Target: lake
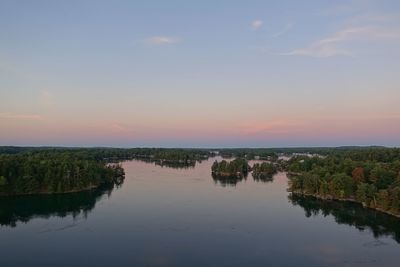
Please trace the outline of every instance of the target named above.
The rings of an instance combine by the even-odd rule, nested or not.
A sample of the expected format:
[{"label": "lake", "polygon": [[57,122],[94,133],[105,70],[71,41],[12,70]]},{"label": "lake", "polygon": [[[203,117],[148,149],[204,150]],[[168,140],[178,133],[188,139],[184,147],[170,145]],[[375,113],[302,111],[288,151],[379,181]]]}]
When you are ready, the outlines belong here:
[{"label": "lake", "polygon": [[399,266],[400,219],[363,208],[359,205],[340,202],[325,202],[311,198],[293,197],[286,191],[288,182],[285,173],[278,173],[271,179],[255,181],[251,175],[241,181],[213,179],[210,172],[214,158],[187,168],[170,168],[135,160],[123,162],[127,177],[122,186],[72,194],[47,196],[0,197],[0,266]]}]

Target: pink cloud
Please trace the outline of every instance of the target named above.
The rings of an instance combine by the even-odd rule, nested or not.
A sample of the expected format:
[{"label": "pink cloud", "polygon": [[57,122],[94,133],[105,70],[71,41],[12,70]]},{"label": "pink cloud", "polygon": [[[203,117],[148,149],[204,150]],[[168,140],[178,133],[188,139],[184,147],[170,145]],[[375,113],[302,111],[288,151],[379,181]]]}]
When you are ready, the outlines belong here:
[{"label": "pink cloud", "polygon": [[6,119],[23,120],[34,120],[32,121],[40,120],[44,120],[44,117],[40,115],[34,114],[22,114],[4,113],[0,113],[0,118]]}]

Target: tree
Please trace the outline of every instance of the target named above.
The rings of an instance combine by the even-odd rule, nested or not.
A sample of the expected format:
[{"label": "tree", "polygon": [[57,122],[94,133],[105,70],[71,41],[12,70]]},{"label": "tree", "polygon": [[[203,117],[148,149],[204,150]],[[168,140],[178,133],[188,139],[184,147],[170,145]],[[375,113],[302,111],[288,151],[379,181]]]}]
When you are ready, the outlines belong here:
[{"label": "tree", "polygon": [[347,175],[343,173],[339,174],[335,174],[330,182],[329,186],[330,192],[333,196],[341,198],[347,198],[352,195],[353,191],[353,182],[351,178]]},{"label": "tree", "polygon": [[364,169],[361,167],[356,167],[352,172],[353,183],[354,182],[356,184],[363,183],[365,180]]},{"label": "tree", "polygon": [[390,200],[390,196],[388,190],[380,190],[378,194],[377,201],[377,206],[382,209],[384,210],[388,210],[390,206],[391,202]]}]

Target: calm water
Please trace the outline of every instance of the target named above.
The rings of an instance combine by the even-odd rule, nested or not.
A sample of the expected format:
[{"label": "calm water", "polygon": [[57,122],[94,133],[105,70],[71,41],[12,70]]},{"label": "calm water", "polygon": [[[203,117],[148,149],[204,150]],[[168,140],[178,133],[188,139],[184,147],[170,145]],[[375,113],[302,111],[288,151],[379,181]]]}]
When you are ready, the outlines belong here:
[{"label": "calm water", "polygon": [[286,191],[287,179],[284,173],[274,175],[273,180],[254,181],[251,175],[236,184],[232,181],[214,181],[210,174],[210,168],[214,158],[187,169],[175,169],[137,161],[125,162],[126,180],[120,188],[67,195],[8,198],[0,198],[0,266],[400,266],[400,220],[368,210],[364,210],[360,206],[333,202],[323,202],[308,198],[290,198]]}]

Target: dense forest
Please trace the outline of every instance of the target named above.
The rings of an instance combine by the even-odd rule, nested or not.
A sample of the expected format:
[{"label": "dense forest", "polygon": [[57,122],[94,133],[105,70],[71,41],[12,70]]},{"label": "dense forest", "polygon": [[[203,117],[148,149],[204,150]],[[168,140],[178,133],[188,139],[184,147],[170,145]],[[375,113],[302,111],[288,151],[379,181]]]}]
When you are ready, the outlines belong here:
[{"label": "dense forest", "polygon": [[59,193],[79,191],[94,188],[104,184],[120,184],[124,177],[124,171],[120,165],[116,164],[108,164],[104,161],[96,160],[92,157],[83,153],[74,151],[61,151],[43,150],[45,151],[32,152],[8,155],[6,154],[0,155],[0,195],[14,195],[25,194],[48,193]]},{"label": "dense forest", "polygon": [[291,175],[289,189],[291,191],[298,194],[311,195],[321,198],[328,199],[349,200],[361,203],[366,207],[377,209],[395,215],[400,215],[400,149],[394,148],[370,148],[372,149],[338,150],[325,156],[317,156],[313,157],[301,156],[296,156],[289,160],[286,167]]}]

